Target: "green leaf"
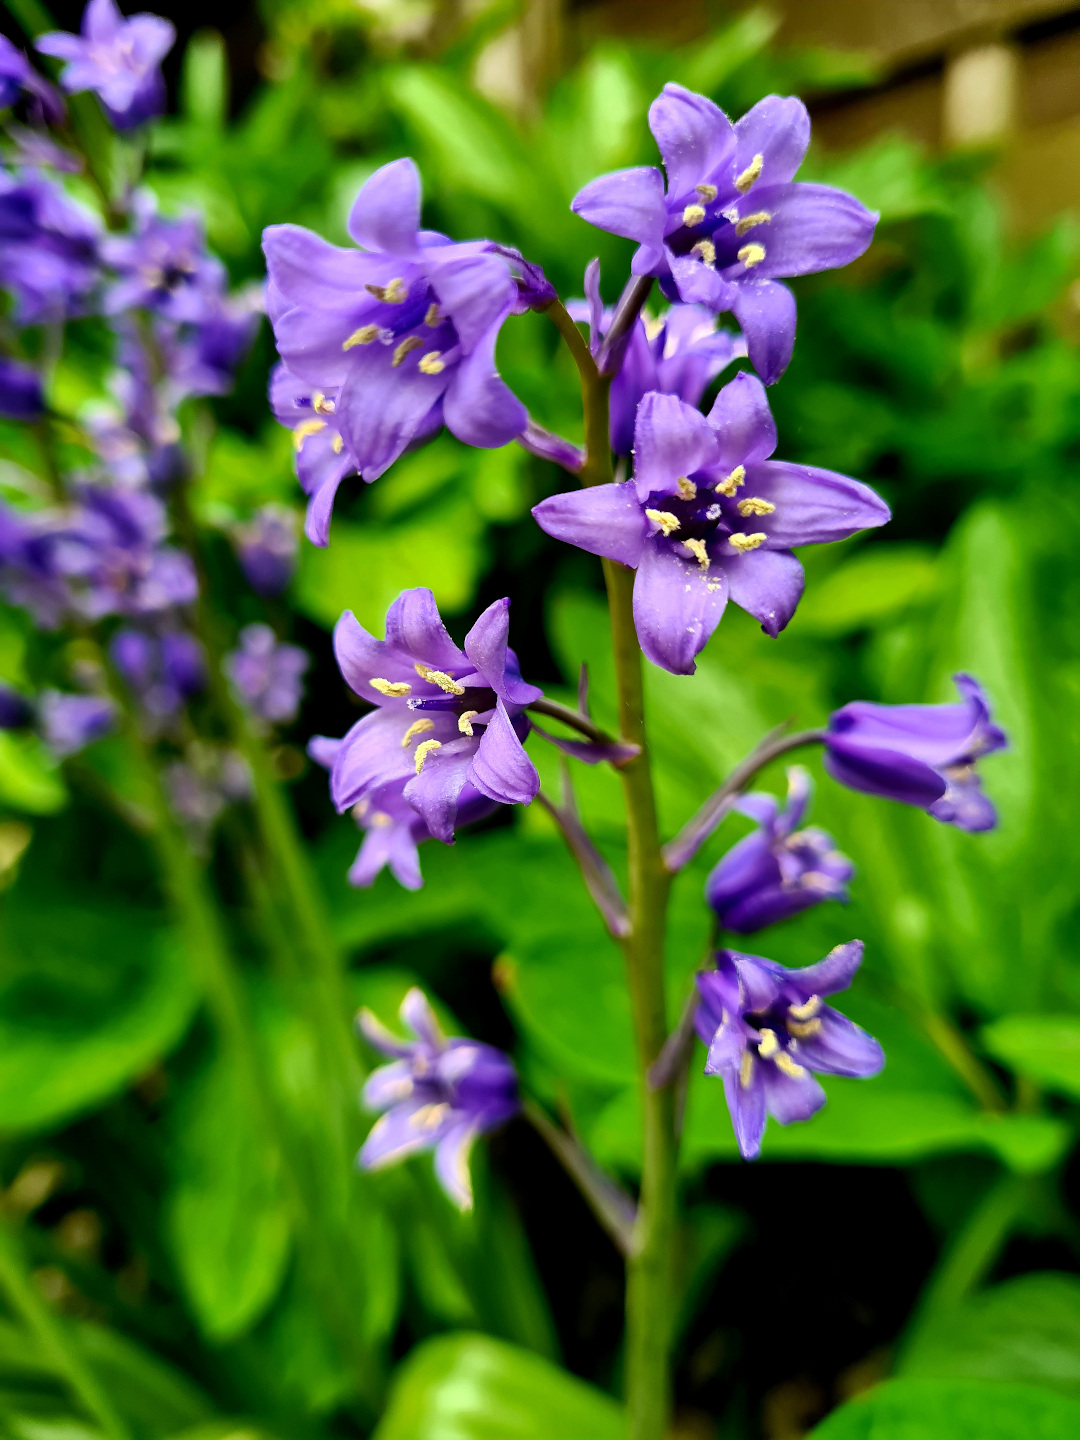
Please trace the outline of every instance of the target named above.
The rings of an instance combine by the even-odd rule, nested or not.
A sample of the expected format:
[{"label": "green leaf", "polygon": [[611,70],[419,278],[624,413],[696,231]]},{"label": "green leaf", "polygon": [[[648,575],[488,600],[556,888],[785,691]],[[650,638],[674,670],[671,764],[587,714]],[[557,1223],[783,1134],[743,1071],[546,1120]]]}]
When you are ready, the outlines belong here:
[{"label": "green leaf", "polygon": [[941,578],[939,568],[930,552],[914,546],[875,545],[856,555],[826,576],[809,590],[798,611],[797,622],[801,632],[828,635],[835,635],[870,627],[934,596],[940,590]]},{"label": "green leaf", "polygon": [[221,1343],[247,1331],[268,1307],[280,1285],[291,1246],[289,1221],[279,1184],[274,1152],[263,1135],[233,1064],[225,1057],[217,1059],[186,1093],[174,1119],[174,1153],[177,1176],[167,1210],[168,1236],[194,1312],[207,1337]]},{"label": "green leaf", "polygon": [[415,1348],[395,1374],[387,1407],[372,1440],[555,1440],[625,1440],[625,1422],[620,1407],[606,1395],[533,1354],[482,1335],[468,1333],[436,1337]]},{"label": "green leaf", "polygon": [[1018,1072],[1052,1089],[1080,1099],[1080,1017],[1053,1015],[1011,1015],[983,1028],[981,1039],[990,1053]]},{"label": "green leaf", "polygon": [[171,1049],[188,1026],[197,995],[184,950],[175,935],[138,910],[94,911],[60,905],[32,908],[25,902],[10,907],[0,939],[0,1129],[27,1130],[56,1124],[101,1102],[140,1074]]},{"label": "green leaf", "polygon": [[192,37],[185,51],[182,78],[182,103],[185,114],[195,124],[209,130],[220,130],[225,122],[228,99],[228,66],[224,41],[220,32],[213,29],[202,29]]},{"label": "green leaf", "polygon": [[166,1435],[177,1429],[194,1425],[209,1419],[213,1412],[210,1402],[186,1377],[166,1362],[118,1331],[100,1325],[81,1323],[74,1328],[79,1348],[120,1411],[141,1432],[156,1436]]},{"label": "green leaf", "polygon": [[809,1440],[1075,1440],[1080,1433],[1080,1404],[1034,1386],[994,1382],[899,1379],[890,1381],[838,1409],[811,1432]]},{"label": "green leaf", "polygon": [[67,791],[56,763],[44,745],[36,736],[0,730],[0,802],[31,814],[50,815],[63,808],[67,800]]}]

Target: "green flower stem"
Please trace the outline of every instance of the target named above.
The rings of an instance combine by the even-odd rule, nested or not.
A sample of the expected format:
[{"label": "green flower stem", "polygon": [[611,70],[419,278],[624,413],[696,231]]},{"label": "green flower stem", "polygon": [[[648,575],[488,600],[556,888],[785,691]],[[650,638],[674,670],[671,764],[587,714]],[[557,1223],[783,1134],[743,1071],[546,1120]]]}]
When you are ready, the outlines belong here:
[{"label": "green flower stem", "polygon": [[110,1440],[131,1440],[132,1433],[81,1354],[63,1322],[52,1312],[37,1289],[27,1270],[21,1244],[10,1221],[5,1219],[0,1225],[0,1287],[12,1308],[20,1317],[34,1336],[44,1355],[67,1386],[74,1399],[101,1427]]}]

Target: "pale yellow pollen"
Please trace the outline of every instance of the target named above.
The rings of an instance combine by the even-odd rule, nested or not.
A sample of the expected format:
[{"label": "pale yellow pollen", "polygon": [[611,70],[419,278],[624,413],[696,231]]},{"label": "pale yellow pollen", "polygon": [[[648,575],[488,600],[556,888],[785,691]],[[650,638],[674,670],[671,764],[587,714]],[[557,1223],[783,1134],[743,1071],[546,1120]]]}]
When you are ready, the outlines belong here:
[{"label": "pale yellow pollen", "polygon": [[677,482],[677,488],[680,498],[687,500],[692,500],[696,497],[697,491],[697,486],[686,477],[680,477]]},{"label": "pale yellow pollen", "polygon": [[740,248],[737,254],[737,259],[743,263],[748,270],[764,261],[766,254],[765,249],[762,245],[753,242]]},{"label": "pale yellow pollen", "polygon": [[372,814],[370,822],[373,827],[380,828],[386,828],[393,825],[393,818],[385,812],[377,811]]},{"label": "pale yellow pollen", "polygon": [[646,518],[659,527],[666,538],[680,528],[681,521],[670,512],[666,512],[647,508],[645,512]]},{"label": "pale yellow pollen", "polygon": [[710,562],[704,540],[692,538],[684,541],[684,545],[693,555],[702,569],[708,569]]},{"label": "pale yellow pollen", "polygon": [[780,1049],[779,1042],[774,1031],[768,1028],[763,1028],[760,1033],[762,1038],[757,1048],[760,1055],[765,1059],[771,1059]]},{"label": "pale yellow pollen", "polygon": [[818,995],[811,995],[805,1003],[799,1005],[791,1004],[788,1008],[789,1014],[797,1020],[801,1021],[806,1020],[818,1014],[822,1006],[822,1001]]},{"label": "pale yellow pollen", "polygon": [[384,678],[376,677],[368,681],[372,688],[382,695],[393,698],[401,698],[410,695],[412,687],[408,682],[392,682]]},{"label": "pale yellow pollen", "polygon": [[392,366],[396,368],[400,366],[408,354],[413,350],[422,347],[423,341],[419,336],[408,336],[398,344],[393,353]]},{"label": "pale yellow pollen", "polygon": [[705,208],[699,204],[689,204],[684,209],[682,218],[684,226],[693,227],[704,221],[706,213]]},{"label": "pale yellow pollen", "polygon": [[342,349],[346,351],[357,345],[366,345],[371,343],[377,338],[379,327],[374,324],[365,324],[357,329],[343,342]]},{"label": "pale yellow pollen", "polygon": [[806,1039],[822,1030],[822,1021],[816,1018],[804,1022],[800,1022],[789,1019],[786,1023],[787,1030],[795,1039]]},{"label": "pale yellow pollen", "polygon": [[776,508],[774,504],[760,497],[748,497],[738,502],[737,508],[740,515],[746,517],[751,515],[762,516],[773,513]]},{"label": "pale yellow pollen", "polygon": [[425,313],[424,322],[429,328],[435,328],[441,321],[440,309],[437,302],[432,302]]},{"label": "pale yellow pollen", "polygon": [[774,1057],[774,1063],[778,1069],[793,1079],[800,1079],[806,1075],[806,1069],[791,1059],[787,1052],[781,1051]]},{"label": "pale yellow pollen", "polygon": [[436,685],[446,693],[460,696],[465,693],[465,688],[457,683],[445,672],[434,669],[421,662],[414,662],[414,668],[419,676],[426,681]]},{"label": "pale yellow pollen", "polygon": [[462,713],[458,719],[458,728],[460,733],[470,737],[474,734],[472,723],[476,718],[480,712],[473,710],[469,710]]},{"label": "pale yellow pollen", "polygon": [[415,753],[415,772],[418,776],[422,772],[427,756],[433,751],[441,748],[441,741],[431,739],[421,742],[417,747]]},{"label": "pale yellow pollen", "polygon": [[740,238],[757,226],[772,221],[772,212],[760,211],[748,215],[739,219],[736,224],[736,236]]},{"label": "pale yellow pollen", "polygon": [[293,430],[293,442],[296,452],[300,451],[306,438],[319,432],[326,428],[326,421],[313,418],[300,422]]},{"label": "pale yellow pollen", "polygon": [[695,186],[696,193],[707,203],[711,203],[716,199],[718,191],[716,186],[709,183],[702,183]]},{"label": "pale yellow pollen", "polygon": [[697,242],[691,249],[691,254],[697,254],[706,266],[711,266],[715,265],[716,255],[715,247],[711,240],[704,239]]},{"label": "pale yellow pollen", "polygon": [[726,478],[715,486],[715,492],[729,497],[734,495],[737,489],[745,483],[746,471],[744,465],[737,465]]},{"label": "pale yellow pollen", "polygon": [[416,735],[434,730],[435,726],[434,721],[426,716],[413,722],[408,728],[402,738],[401,743],[401,748],[407,748],[412,740]]},{"label": "pale yellow pollen", "polygon": [[421,372],[428,375],[437,375],[445,369],[445,363],[441,358],[441,351],[431,351],[422,356],[418,363],[418,367]]},{"label": "pale yellow pollen", "polygon": [[752,1079],[754,1066],[754,1060],[752,1052],[748,1049],[743,1052],[740,1064],[740,1083],[742,1088],[749,1088]]},{"label": "pale yellow pollen", "polygon": [[745,194],[760,176],[762,172],[764,159],[763,155],[758,152],[753,158],[748,166],[735,180],[735,187],[740,193]]},{"label": "pale yellow pollen", "polygon": [[408,290],[400,276],[389,281],[385,287],[369,284],[365,285],[365,289],[377,299],[385,303],[394,304],[401,304],[408,296]]},{"label": "pale yellow pollen", "polygon": [[767,540],[766,532],[756,532],[751,534],[735,533],[729,536],[729,544],[740,553],[747,553],[756,549]]},{"label": "pale yellow pollen", "polygon": [[335,403],[327,399],[322,392],[314,392],[312,399],[312,405],[316,413],[329,415],[335,413]]},{"label": "pale yellow pollen", "polygon": [[408,1121],[410,1128],[424,1130],[433,1130],[438,1127],[449,1112],[450,1108],[449,1103],[444,1102],[435,1104],[429,1104],[420,1108],[411,1115]]},{"label": "pale yellow pollen", "polygon": [[650,342],[656,338],[659,333],[663,330],[666,323],[665,317],[661,316],[645,318],[645,323],[646,337]]},{"label": "pale yellow pollen", "polygon": [[339,433],[334,438],[332,444],[332,449],[334,453],[340,455],[342,452],[344,443],[343,438]]}]

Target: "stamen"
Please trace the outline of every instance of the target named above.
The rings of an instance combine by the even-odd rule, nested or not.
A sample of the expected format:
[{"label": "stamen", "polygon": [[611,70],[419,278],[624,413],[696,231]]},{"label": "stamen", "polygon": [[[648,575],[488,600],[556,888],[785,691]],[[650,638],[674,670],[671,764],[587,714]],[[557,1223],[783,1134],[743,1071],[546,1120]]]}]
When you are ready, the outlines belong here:
[{"label": "stamen", "polygon": [[694,556],[702,569],[708,570],[710,562],[704,540],[691,538],[683,542],[685,546]]},{"label": "stamen", "polygon": [[380,811],[375,811],[371,817],[371,825],[377,828],[386,828],[392,826],[394,822],[392,817],[384,812]]},{"label": "stamen", "polygon": [[472,722],[477,717],[480,712],[473,710],[469,710],[462,713],[458,719],[458,725],[459,733],[463,734],[471,738],[474,734]]},{"label": "stamen", "polygon": [[806,1020],[816,1015],[821,1010],[822,1002],[818,995],[811,995],[805,1003],[799,1005],[791,1004],[788,1008],[788,1013],[798,1021]]},{"label": "stamen", "polygon": [[414,737],[418,734],[434,730],[435,726],[433,719],[425,717],[412,722],[401,739],[401,748],[407,748]]},{"label": "stamen", "polygon": [[774,504],[760,497],[748,497],[739,502],[737,508],[740,515],[744,517],[752,515],[762,516],[773,513],[776,508]]},{"label": "stamen", "polygon": [[806,1039],[822,1030],[822,1021],[816,1018],[803,1022],[794,1021],[789,1019],[786,1023],[787,1030],[795,1039]]},{"label": "stamen", "polygon": [[685,500],[692,500],[696,497],[697,491],[697,486],[686,477],[680,477],[677,481],[677,488],[679,496]]},{"label": "stamen", "polygon": [[366,345],[372,343],[377,337],[379,333],[379,327],[374,324],[365,324],[352,333],[343,343],[342,348],[345,352],[357,345]]},{"label": "stamen", "polygon": [[438,1127],[449,1112],[450,1108],[448,1102],[424,1105],[411,1115],[408,1122],[410,1128],[426,1130],[432,1130]]},{"label": "stamen", "polygon": [[293,442],[296,452],[300,451],[306,438],[319,432],[326,428],[326,421],[312,418],[301,422],[293,428]]},{"label": "stamen", "polygon": [[711,203],[716,199],[718,191],[716,186],[708,183],[702,183],[695,186],[696,191],[707,204]]},{"label": "stamen", "polygon": [[421,348],[424,342],[417,336],[408,336],[398,344],[393,353],[392,364],[394,368],[399,367],[410,352],[415,349]]},{"label": "stamen", "polygon": [[418,363],[418,368],[422,373],[430,375],[437,375],[445,369],[445,363],[441,358],[441,351],[431,351],[422,356]]},{"label": "stamen", "polygon": [[704,264],[711,267],[715,264],[716,256],[715,246],[711,240],[704,239],[697,242],[692,248],[690,253],[698,255]]},{"label": "stamen", "polygon": [[432,739],[421,742],[417,747],[415,753],[415,771],[417,775],[421,774],[428,754],[442,747],[440,741]]},{"label": "stamen", "polygon": [[754,1060],[753,1053],[748,1049],[743,1052],[740,1064],[740,1084],[742,1088],[749,1088],[752,1079],[754,1067]]},{"label": "stamen", "polygon": [[806,1069],[792,1060],[786,1051],[781,1051],[774,1057],[774,1063],[778,1069],[793,1079],[802,1079],[807,1073]]},{"label": "stamen", "polygon": [[736,222],[736,236],[740,238],[758,225],[772,221],[772,212],[760,211],[741,218]]},{"label": "stamen", "polygon": [[760,1055],[765,1059],[771,1059],[780,1049],[779,1041],[774,1031],[768,1028],[763,1028],[760,1033],[762,1038],[757,1048]]},{"label": "stamen", "polygon": [[400,698],[410,695],[412,687],[408,682],[392,682],[384,678],[376,677],[368,681],[371,687],[384,696],[395,698]]},{"label": "stamen", "polygon": [[465,693],[465,687],[460,685],[450,676],[445,672],[433,669],[422,662],[414,662],[414,668],[419,676],[426,681],[436,685],[446,693],[460,696]]},{"label": "stamen", "polygon": [[735,187],[741,194],[745,194],[752,186],[762,173],[764,157],[759,153],[754,155],[752,161],[740,175],[735,179]]},{"label": "stamen", "polygon": [[714,487],[716,493],[728,496],[733,496],[737,488],[745,484],[746,471],[744,465],[737,465],[728,476]]},{"label": "stamen", "polygon": [[647,317],[645,323],[646,336],[649,341],[653,341],[664,328],[666,323],[665,316]]},{"label": "stamen", "polygon": [[336,434],[332,443],[332,449],[334,453],[339,455],[342,453],[344,442],[341,434]]},{"label": "stamen", "polygon": [[424,323],[430,328],[435,328],[441,321],[440,309],[438,302],[432,302],[427,309],[424,319]]},{"label": "stamen", "polygon": [[682,219],[685,226],[692,228],[698,225],[704,221],[706,213],[705,208],[699,204],[689,204],[684,208]]},{"label": "stamen", "polygon": [[756,532],[751,534],[735,533],[729,536],[729,544],[741,553],[747,553],[756,549],[766,541],[767,537],[766,532]]},{"label": "stamen", "polygon": [[666,538],[679,529],[681,523],[678,517],[669,512],[646,508],[645,512],[646,518],[659,527]]},{"label": "stamen", "polygon": [[743,263],[748,270],[761,263],[766,257],[765,247],[757,243],[751,243],[740,248],[737,254],[737,259]]},{"label": "stamen", "polygon": [[321,392],[315,392],[312,398],[313,409],[320,414],[334,414],[336,409],[334,401],[328,400]]},{"label": "stamen", "polygon": [[408,296],[408,291],[401,277],[395,277],[384,287],[366,284],[364,288],[377,299],[385,303],[394,304],[401,304]]}]

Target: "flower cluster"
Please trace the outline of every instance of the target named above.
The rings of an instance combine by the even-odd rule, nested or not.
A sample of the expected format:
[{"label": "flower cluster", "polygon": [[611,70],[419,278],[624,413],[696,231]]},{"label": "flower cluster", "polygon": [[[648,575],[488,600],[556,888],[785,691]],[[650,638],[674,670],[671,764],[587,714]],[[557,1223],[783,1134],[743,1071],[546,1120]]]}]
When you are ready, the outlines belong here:
[{"label": "flower cluster", "polygon": [[60,82],[69,93],[95,91],[115,129],[130,130],[165,111],[165,90],[159,64],[175,42],[175,29],[168,20],[149,14],[139,14],[123,20],[114,0],[90,0],[83,14],[81,35],[52,31],[38,38],[37,50],[66,61]]},{"label": "flower cluster", "polygon": [[303,693],[302,677],[310,662],[308,654],[300,647],[278,642],[273,630],[266,624],[251,624],[240,632],[240,646],[225,658],[224,668],[240,701],[259,722],[266,724],[286,724],[295,719]]}]

